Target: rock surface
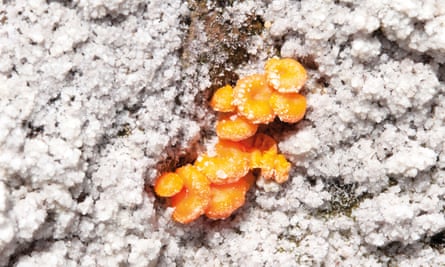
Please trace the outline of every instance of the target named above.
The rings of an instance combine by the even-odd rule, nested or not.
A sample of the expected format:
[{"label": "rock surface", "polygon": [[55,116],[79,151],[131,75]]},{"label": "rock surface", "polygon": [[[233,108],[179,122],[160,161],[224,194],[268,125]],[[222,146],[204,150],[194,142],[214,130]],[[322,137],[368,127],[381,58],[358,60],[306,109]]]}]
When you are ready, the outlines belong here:
[{"label": "rock surface", "polygon": [[[69,1],[17,0],[0,3],[0,266],[198,266],[211,265],[274,266],[437,266],[445,261],[445,66],[445,4],[440,0],[422,1],[321,1],[206,1],[77,0]],[[305,120],[294,126],[276,123],[271,133],[280,143],[280,149],[294,164],[290,179],[279,191],[256,188],[249,194],[249,203],[229,219],[222,221],[202,219],[191,225],[183,226],[170,221],[171,209],[154,196],[151,187],[159,172],[189,162],[212,141],[215,115],[208,106],[209,95],[219,86],[236,81],[238,77],[261,70],[266,59],[277,56],[298,58],[308,70],[310,79],[304,91],[309,107]]]}]

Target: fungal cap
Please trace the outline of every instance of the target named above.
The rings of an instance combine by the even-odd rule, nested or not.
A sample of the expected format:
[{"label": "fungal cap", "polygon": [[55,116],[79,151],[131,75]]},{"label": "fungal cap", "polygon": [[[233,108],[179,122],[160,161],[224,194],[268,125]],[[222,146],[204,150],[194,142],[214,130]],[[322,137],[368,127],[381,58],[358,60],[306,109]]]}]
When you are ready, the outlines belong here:
[{"label": "fungal cap", "polygon": [[247,139],[240,142],[243,145],[250,156],[250,169],[262,168],[263,164],[263,155],[266,153],[273,154],[277,154],[278,150],[276,141],[271,137],[263,133],[257,133],[252,137]]},{"label": "fungal cap", "polygon": [[241,151],[232,149],[226,149],[223,153],[217,152],[218,156],[210,156],[207,154],[200,156],[195,163],[196,168],[205,175],[212,184],[222,184],[235,182],[248,173],[249,169],[249,159],[247,154]]},{"label": "fungal cap", "polygon": [[291,165],[282,154],[265,153],[262,157],[260,162],[261,166],[261,175],[267,180],[272,179],[281,184],[288,180],[289,173]]},{"label": "fungal cap", "polygon": [[215,145],[215,150],[218,155],[224,155],[228,153],[239,153],[245,155],[246,152],[248,152],[248,148],[245,145],[244,141],[240,142],[233,141],[225,139],[219,139],[217,143]]},{"label": "fungal cap", "polygon": [[181,176],[184,182],[184,185],[188,192],[191,192],[195,194],[200,195],[207,197],[209,196],[210,186],[210,182],[205,175],[200,172],[195,166],[189,164],[177,169],[176,172],[179,176]]},{"label": "fungal cap", "polygon": [[289,58],[285,58],[281,59],[277,58],[271,58],[266,62],[265,67],[265,73],[267,82],[271,87],[280,92],[285,93],[298,93],[305,83],[307,79],[307,74],[305,68],[297,61],[293,59]]},{"label": "fungal cap", "polygon": [[238,107],[238,112],[249,120],[256,124],[262,123],[266,124],[274,120],[275,115],[269,104],[269,99],[273,92],[272,88],[268,86],[265,76],[261,74],[255,74],[239,79],[234,89],[234,104]]},{"label": "fungal cap", "polygon": [[204,214],[210,199],[210,183],[205,175],[201,173],[192,165],[189,164],[176,170],[176,173],[184,179],[184,189],[173,197],[171,202],[173,207],[176,207],[171,217],[176,221],[185,224],[189,223],[195,220],[200,216]]},{"label": "fungal cap", "polygon": [[211,219],[224,219],[228,217],[236,210],[242,206],[245,202],[245,195],[248,190],[253,183],[254,179],[253,175],[249,172],[245,177],[241,177],[237,182],[218,185],[211,185],[211,195],[209,204],[205,212],[206,216]]},{"label": "fungal cap", "polygon": [[306,110],[307,103],[306,102],[306,98],[302,95],[298,93],[273,93],[270,99],[270,105],[275,113],[279,117],[281,121],[289,123],[295,123],[299,121],[304,117]]},{"label": "fungal cap", "polygon": [[233,90],[232,86],[228,85],[225,86],[220,88],[216,90],[211,100],[210,104],[212,108],[216,111],[223,112],[231,112],[235,111],[236,107],[233,104]]},{"label": "fungal cap", "polygon": [[257,132],[258,126],[250,121],[244,117],[240,115],[232,114],[225,114],[221,115],[216,125],[216,132],[219,138],[226,139],[234,141],[239,141],[243,140],[252,136]]},{"label": "fungal cap", "polygon": [[208,206],[210,199],[198,194],[194,194],[192,191],[184,190],[179,193],[172,198],[172,202],[175,209],[171,217],[176,221],[183,224],[187,224],[197,219],[204,214]]},{"label": "fungal cap", "polygon": [[165,173],[158,177],[155,183],[154,189],[157,195],[163,197],[170,197],[178,193],[182,190],[184,183],[183,179],[178,174],[171,172],[167,172],[169,173]]},{"label": "fungal cap", "polygon": [[289,163],[283,154],[278,154],[275,160],[275,175],[274,180],[278,183],[283,183],[287,181],[289,177],[289,174],[291,167],[290,161]]},{"label": "fungal cap", "polygon": [[256,150],[262,152],[262,153],[267,152],[276,154],[278,151],[277,144],[275,140],[270,136],[263,133],[259,133],[247,139],[240,142],[245,148],[248,152],[251,152]]}]

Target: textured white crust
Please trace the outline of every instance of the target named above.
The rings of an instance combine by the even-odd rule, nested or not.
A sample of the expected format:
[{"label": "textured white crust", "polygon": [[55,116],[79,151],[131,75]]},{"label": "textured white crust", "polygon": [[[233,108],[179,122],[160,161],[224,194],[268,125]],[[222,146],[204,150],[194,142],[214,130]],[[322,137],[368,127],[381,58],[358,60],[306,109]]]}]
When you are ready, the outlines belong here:
[{"label": "textured white crust", "polygon": [[[183,151],[192,155],[203,148],[198,140],[207,141],[214,117],[205,107],[197,106],[196,97],[203,95],[210,86],[209,72],[216,62],[184,64],[183,50],[194,56],[209,53],[209,36],[205,34],[204,21],[195,22],[193,39],[187,36],[191,7],[178,0],[149,1],[135,0],[79,0],[67,1],[15,0],[0,3],[0,266],[363,266],[442,266],[445,256],[438,241],[445,228],[443,212],[445,189],[445,99],[444,95],[445,29],[445,4],[444,0],[296,1],[207,1],[207,10],[221,10],[220,21],[239,29],[247,29],[252,17],[271,22],[261,33],[247,36],[242,45],[249,51],[249,61],[234,70],[242,77],[250,73],[259,73],[270,55],[279,53],[283,57],[314,59],[306,87],[308,108],[305,120],[284,134],[276,132],[280,149],[293,164],[289,180],[276,193],[270,185],[250,191],[245,206],[225,221],[199,220],[191,226],[181,226],[171,221],[171,210],[156,200],[150,188],[162,163],[175,164]],[[211,6],[217,2],[232,2],[228,7]],[[227,55],[218,55],[217,59],[223,62]]]}]

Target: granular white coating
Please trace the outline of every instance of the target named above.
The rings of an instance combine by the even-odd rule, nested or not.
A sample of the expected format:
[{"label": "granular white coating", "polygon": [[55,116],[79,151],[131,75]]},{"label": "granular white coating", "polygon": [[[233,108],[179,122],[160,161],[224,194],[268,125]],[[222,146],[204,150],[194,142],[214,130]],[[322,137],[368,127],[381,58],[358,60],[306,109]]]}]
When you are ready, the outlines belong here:
[{"label": "granular white coating", "polygon": [[[83,0],[65,1],[18,0],[2,2],[0,8],[0,266],[259,266],[439,266],[445,262],[443,250],[445,175],[445,3],[439,0],[381,1],[322,0],[236,1],[222,11],[223,21],[240,29],[253,17],[259,17],[269,25],[261,34],[248,36],[244,44],[249,54],[249,64],[241,64],[235,71],[241,76],[260,72],[273,47],[279,47],[281,57],[313,59],[306,88],[308,110],[304,121],[282,133],[275,133],[280,149],[293,164],[289,181],[279,186],[259,180],[258,186],[248,194],[247,204],[225,221],[199,220],[188,227],[171,221],[172,210],[156,200],[150,189],[161,165],[182,152],[192,153],[205,130],[213,129],[213,115],[195,100],[212,84],[208,76],[213,62],[194,61],[184,65],[183,49],[191,49],[198,55],[208,40],[205,31],[196,31],[192,45],[184,46],[190,25],[185,24],[192,8],[177,0],[152,1],[132,0]],[[199,20],[195,29],[203,28],[204,22]]]}]

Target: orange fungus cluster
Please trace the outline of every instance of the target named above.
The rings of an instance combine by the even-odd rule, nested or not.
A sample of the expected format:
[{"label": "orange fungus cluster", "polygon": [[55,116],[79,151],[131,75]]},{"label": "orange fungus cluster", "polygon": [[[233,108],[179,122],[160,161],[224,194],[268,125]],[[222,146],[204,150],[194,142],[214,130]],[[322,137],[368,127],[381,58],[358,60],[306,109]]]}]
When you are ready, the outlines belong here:
[{"label": "orange fungus cluster", "polygon": [[257,131],[260,124],[267,124],[271,122],[277,117],[283,122],[294,123],[302,119],[306,109],[306,98],[298,92],[304,85],[307,78],[306,71],[302,65],[294,59],[286,58],[282,59],[272,58],[265,63],[265,74],[255,74],[240,79],[234,87],[227,85],[217,90],[212,97],[210,105],[216,111],[220,112],[216,126],[218,141],[213,150],[199,156],[195,162],[179,168],[174,172],[164,173],[157,178],[154,188],[157,195],[161,197],[168,197],[170,205],[174,208],[172,217],[176,221],[182,223],[189,223],[204,215],[211,219],[225,219],[244,204],[246,194],[255,181],[253,170],[259,170],[262,178],[280,183],[287,181],[291,165],[283,155],[279,153],[276,141],[272,137]]}]

